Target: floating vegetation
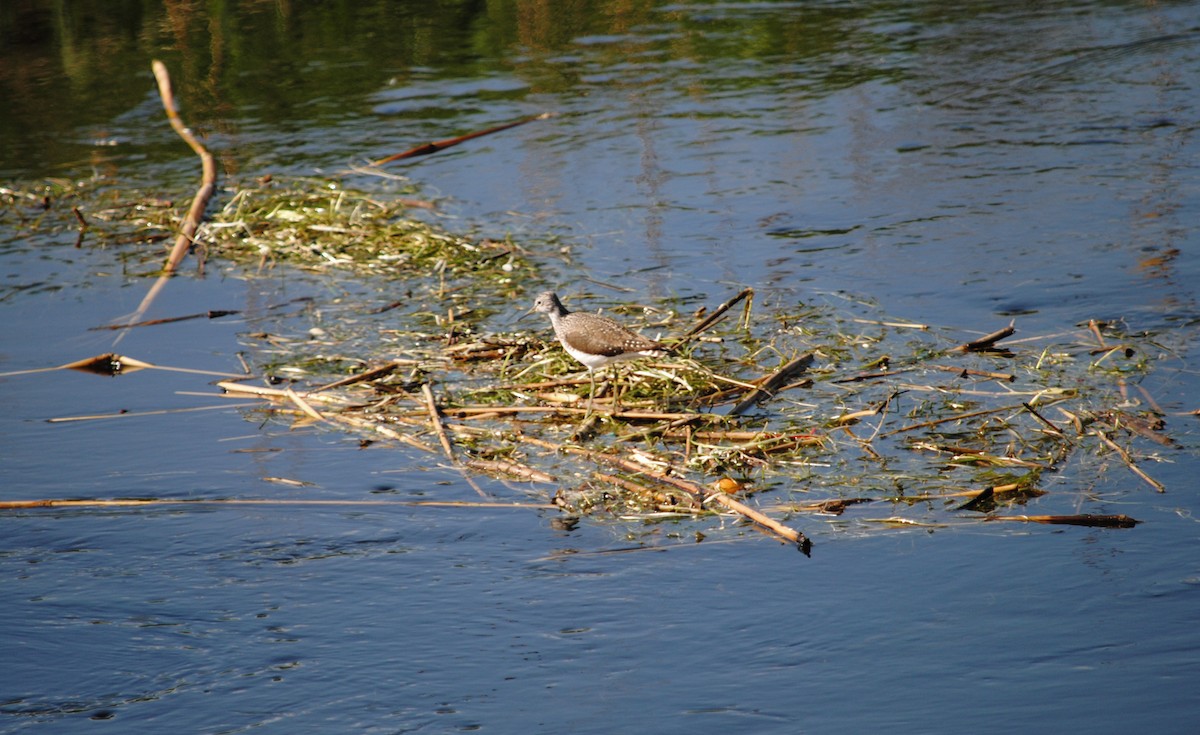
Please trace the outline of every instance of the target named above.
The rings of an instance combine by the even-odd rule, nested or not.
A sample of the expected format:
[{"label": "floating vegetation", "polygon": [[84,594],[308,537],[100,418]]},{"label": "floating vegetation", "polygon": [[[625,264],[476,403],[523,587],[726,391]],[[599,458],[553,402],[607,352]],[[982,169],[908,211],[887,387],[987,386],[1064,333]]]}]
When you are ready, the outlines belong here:
[{"label": "floating vegetation", "polygon": [[[248,375],[218,381],[221,394],[254,401],[253,418],[346,432],[362,445],[397,444],[445,458],[472,484],[477,475],[530,484],[534,501],[510,506],[544,508],[547,498],[566,515],[652,525],[695,518],[698,538],[713,528],[707,517],[735,514],[757,529],[810,551],[809,537],[791,526],[822,518],[841,528],[936,528],[954,524],[1001,521],[1126,528],[1138,521],[1106,511],[1115,494],[1101,490],[1101,479],[1114,463],[1149,491],[1166,491],[1145,467],[1173,446],[1161,410],[1139,382],[1171,347],[1116,322],[1091,321],[1054,334],[1022,335],[1013,323],[986,334],[894,320],[873,303],[829,296],[802,303],[745,289],[711,310],[677,303],[605,305],[673,349],[670,355],[607,368],[599,375],[594,414],[586,408],[591,377],[553,341],[543,321],[523,332],[497,330],[497,315],[524,311],[547,285],[542,269],[562,253],[527,249],[507,239],[453,235],[409,213],[424,206],[407,191],[392,195],[348,189],[339,181],[266,179],[230,188],[190,242],[201,259],[220,258],[253,273],[280,267],[353,274],[403,290],[375,303],[344,304],[317,324],[309,296],[264,309],[294,327],[246,333]],[[77,244],[169,240],[182,226],[174,207],[156,198],[91,182],[49,184],[40,190],[0,189],[0,222],[29,231],[78,231]],[[158,366],[111,353],[60,367],[119,373]],[[121,330],[228,316],[234,309],[147,320],[136,317],[103,327]],[[1065,513],[1018,513],[1031,503],[1056,505]],[[509,504],[477,487],[487,507]],[[119,417],[110,415],[56,418],[61,421]],[[601,300],[587,294],[580,302],[594,308]],[[54,501],[19,501],[32,508]]]},{"label": "floating vegetation", "polygon": [[[1012,324],[983,336],[891,319],[873,304],[831,297],[810,303],[758,303],[749,288],[710,313],[670,303],[612,308],[677,349],[673,354],[600,371],[595,415],[585,422],[589,375],[559,347],[540,318],[521,333],[489,329],[498,315],[526,309],[543,286],[539,267],[547,258],[508,241],[460,237],[403,216],[413,199],[352,191],[328,181],[296,180],[240,187],[200,230],[197,244],[205,253],[253,270],[288,267],[381,275],[404,283],[403,299],[359,306],[299,335],[248,333],[254,380],[221,381],[223,393],[262,401],[252,415],[346,431],[367,443],[396,442],[447,458],[465,472],[552,486],[544,491],[564,513],[654,523],[734,512],[803,547],[809,542],[785,523],[814,515],[859,527],[934,527],[975,519],[1125,527],[1136,521],[1111,513],[1017,514],[1015,510],[1052,491],[1069,494],[1067,508],[1105,507],[1109,498],[1091,490],[1114,461],[1149,490],[1165,490],[1145,467],[1175,444],[1164,431],[1163,413],[1137,383],[1170,348],[1119,323],[1091,322],[1050,335],[1021,336]],[[166,232],[175,225],[154,204],[102,208],[71,207],[115,231]],[[122,329],[234,314],[226,310],[105,326]],[[312,299],[286,302],[302,324]],[[137,361],[104,354],[97,364],[139,365]]]},{"label": "floating vegetation", "polygon": [[[594,415],[585,423],[589,376],[555,343],[541,319],[524,333],[489,330],[497,314],[523,312],[543,285],[538,267],[546,258],[507,241],[459,237],[403,216],[413,201],[354,192],[326,182],[296,180],[237,189],[199,232],[198,243],[208,257],[239,262],[252,271],[279,266],[383,275],[404,285],[403,299],[356,306],[334,321],[298,334],[246,333],[254,378],[220,381],[222,392],[262,402],[252,413],[297,425],[336,428],[369,443],[396,442],[445,457],[464,472],[538,484],[564,513],[651,523],[736,512],[771,533],[807,548],[807,538],[785,524],[812,515],[866,527],[927,528],[974,519],[1127,527],[1135,521],[1111,512],[1032,514],[1014,512],[1050,492],[1068,493],[1066,508],[1107,510],[1106,497],[1091,490],[1114,461],[1151,491],[1165,490],[1145,468],[1171,446],[1161,411],[1137,383],[1169,348],[1118,323],[1090,322],[1053,335],[1021,336],[1012,325],[980,337],[956,329],[895,321],[873,304],[829,297],[812,303],[758,302],[748,288],[711,313],[672,303],[611,308],[676,349],[673,355],[601,370]],[[116,229],[169,229],[161,208],[136,206],[85,211]],[[228,310],[107,326],[122,329],[234,314]],[[103,355],[95,364],[146,365]],[[300,298],[297,312],[292,321],[302,324],[310,301]]]}]

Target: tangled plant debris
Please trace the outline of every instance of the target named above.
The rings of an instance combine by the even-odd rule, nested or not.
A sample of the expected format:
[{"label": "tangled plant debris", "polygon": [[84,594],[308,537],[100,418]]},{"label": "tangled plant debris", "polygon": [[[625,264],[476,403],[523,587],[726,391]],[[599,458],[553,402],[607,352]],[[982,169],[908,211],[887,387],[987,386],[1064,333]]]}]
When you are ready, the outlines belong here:
[{"label": "tangled plant debris", "polygon": [[[578,304],[599,306],[676,347],[676,354],[617,367],[621,406],[612,404],[613,370],[602,373],[595,416],[583,424],[589,376],[555,344],[541,322],[521,332],[500,330],[546,284],[541,269],[558,251],[526,249],[511,241],[453,235],[408,215],[416,202],[406,196],[351,191],[330,180],[264,181],[227,192],[226,203],[201,228],[196,247],[206,256],[239,263],[249,273],[280,267],[356,273],[402,285],[402,298],[347,308],[303,334],[248,332],[252,377],[218,383],[226,394],[262,401],[250,414],[298,426],[320,425],[343,431],[367,443],[398,443],[443,456],[464,472],[532,483],[528,494],[549,499],[566,513],[648,523],[736,512],[768,532],[808,549],[808,538],[786,524],[816,516],[846,527],[873,524],[926,527],[974,521],[1014,520],[1124,527],[1137,521],[1108,511],[1113,492],[1094,490],[1114,462],[1150,491],[1165,491],[1144,467],[1172,447],[1162,412],[1138,383],[1170,347],[1115,322],[1094,321],[1047,335],[1023,335],[1011,325],[987,335],[891,319],[872,303],[832,295],[801,302],[745,290],[722,304],[617,304],[593,294],[570,294]],[[42,194],[5,190],[5,218],[26,227],[71,229],[73,222],[89,222],[87,240],[103,245],[165,239],[176,224],[160,199],[124,195],[120,202],[88,202],[88,185]],[[1048,493],[1066,494],[1067,502],[1037,501],[1073,513],[1018,513]],[[280,304],[294,309],[290,323],[302,323],[310,302]],[[180,318],[219,318],[229,310]]]}]

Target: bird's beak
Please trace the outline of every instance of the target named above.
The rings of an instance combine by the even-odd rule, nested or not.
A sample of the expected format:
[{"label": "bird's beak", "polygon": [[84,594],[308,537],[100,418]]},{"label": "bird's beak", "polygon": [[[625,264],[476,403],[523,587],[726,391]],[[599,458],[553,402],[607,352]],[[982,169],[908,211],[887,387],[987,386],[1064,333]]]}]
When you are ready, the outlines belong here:
[{"label": "bird's beak", "polygon": [[519,317],[516,321],[521,321],[525,319],[531,315],[536,312],[536,307],[532,307]]}]

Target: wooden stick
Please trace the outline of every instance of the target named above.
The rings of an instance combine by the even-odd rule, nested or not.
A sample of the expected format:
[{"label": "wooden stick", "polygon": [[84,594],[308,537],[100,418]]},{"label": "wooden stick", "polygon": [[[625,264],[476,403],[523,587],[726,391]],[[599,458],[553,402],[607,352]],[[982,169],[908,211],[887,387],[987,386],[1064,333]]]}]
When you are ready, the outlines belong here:
[{"label": "wooden stick", "polygon": [[1100,351],[1105,351],[1109,349],[1103,336],[1099,329],[1099,325],[1095,319],[1089,319],[1088,328],[1096,339],[1100,349]]},{"label": "wooden stick", "polygon": [[[273,398],[290,400],[287,390],[254,385],[230,381],[218,381],[215,385],[230,394],[243,394],[254,395],[265,398]],[[348,403],[343,399],[335,396],[309,392],[304,394],[304,398],[309,401],[316,401],[334,405],[344,405]]]},{"label": "wooden stick", "polygon": [[57,366],[31,369],[0,373],[0,378],[70,369],[112,376],[143,369],[150,369],[227,378],[242,378],[247,376],[237,374],[152,364],[127,356],[111,353],[106,353],[88,358]]},{"label": "wooden stick", "polygon": [[[152,66],[166,114],[173,129],[192,149],[201,158],[202,168],[201,186],[196,192],[175,243],[169,254],[162,273],[143,298],[138,307],[125,321],[131,324],[139,321],[160,293],[195,241],[195,234],[203,218],[205,208],[215,192],[217,177],[215,159],[183,123],[179,115],[171,87],[169,73],[163,63],[154,59]],[[128,332],[122,331],[115,341],[119,343]]]},{"label": "wooden stick", "polygon": [[387,506],[464,507],[514,509],[555,509],[556,506],[547,504],[462,501],[349,500],[315,499],[196,498],[176,499],[147,498],[117,499],[47,499],[0,501],[0,509],[19,509],[77,507],[132,507],[158,505],[269,505],[294,506]]},{"label": "wooden stick", "polygon": [[975,376],[984,377],[1007,382],[1015,382],[1016,376],[1012,374],[977,370],[945,365],[932,365],[933,368],[944,371],[957,373],[963,376]]},{"label": "wooden stick", "polygon": [[1035,523],[1077,525],[1095,527],[1132,528],[1141,522],[1124,514],[1112,515],[1079,514],[1077,515],[1030,515],[990,516],[984,519],[986,522],[998,521],[1034,522]]},{"label": "wooden stick", "polygon": [[153,60],[152,66],[167,117],[173,129],[201,159],[202,167],[202,182],[194,197],[178,237],[164,269],[168,273],[172,272],[182,260],[188,249],[194,242],[195,233],[203,219],[204,211],[215,190],[217,175],[215,159],[181,120],[172,90],[169,74],[165,65],[161,61]]},{"label": "wooden stick", "polygon": [[926,428],[948,422],[961,420],[980,416],[1023,408],[1023,404],[1017,404],[991,409],[980,410],[906,426],[887,432],[879,435],[885,437],[922,428]]},{"label": "wooden stick", "polygon": [[521,435],[519,440],[555,451],[562,451],[587,457],[598,463],[617,467],[626,471],[644,475],[688,493],[694,502],[702,505],[710,501],[714,501],[762,526],[783,539],[795,544],[806,556],[810,555],[812,543],[803,533],[783,525],[760,512],[743,504],[720,490],[710,494],[708,490],[694,483],[662,473],[650,471],[645,465],[619,457],[589,450],[575,446],[561,446],[525,435]]},{"label": "wooden stick", "polygon": [[1092,433],[1100,438],[1103,442],[1117,453],[1131,471],[1150,485],[1159,493],[1165,493],[1165,486],[1161,483],[1149,476],[1136,465],[1126,450],[1112,440],[1101,431],[1093,430]]},{"label": "wooden stick", "polygon": [[917,368],[902,368],[900,369],[859,374],[843,378],[835,379],[830,382],[837,384],[860,382],[890,377],[911,372]]},{"label": "wooden stick", "polygon": [[420,361],[396,359],[388,363],[342,379],[314,388],[312,392],[319,392],[357,383],[376,379],[392,372],[402,366],[418,365]]},{"label": "wooden stick", "polygon": [[436,450],[413,437],[396,431],[390,427],[380,423],[366,420],[340,413],[329,413],[330,420],[343,423],[357,428],[375,432],[385,437],[408,444],[422,451],[436,454]]},{"label": "wooden stick", "polygon": [[555,477],[539,470],[511,461],[499,460],[469,459],[465,463],[466,467],[482,472],[492,474],[501,473],[511,475],[534,482],[549,483],[558,482]]},{"label": "wooden stick", "polygon": [[401,153],[395,154],[370,162],[370,165],[376,167],[399,160],[421,156],[428,155],[476,138],[503,131],[535,121],[553,117],[556,113],[546,112],[494,127],[449,139],[423,144],[410,149]]},{"label": "wooden stick", "polygon": [[219,405],[140,411],[122,411],[116,413],[81,415],[47,418],[46,423],[65,423],[122,418],[130,418],[214,410],[242,408],[247,408],[262,404],[257,403],[227,403]]},{"label": "wooden stick", "polygon": [[1054,424],[1044,417],[1027,402],[1023,402],[1022,405],[1027,411],[1048,428],[1051,432],[1060,437],[1070,441],[1068,437]]},{"label": "wooden stick", "polygon": [[654,490],[646,486],[621,477],[596,471],[593,476],[602,481],[614,485],[634,494],[639,495],[651,501],[654,501]]},{"label": "wooden stick", "polygon": [[241,310],[211,310],[206,312],[182,316],[154,319],[114,325],[102,325],[90,327],[89,331],[112,330],[120,330],[128,328],[166,324],[202,318],[213,319],[239,314]]},{"label": "wooden stick", "polygon": [[641,438],[654,434],[664,434],[672,430],[693,422],[701,418],[703,414],[695,414],[676,419],[665,424],[657,424],[635,432],[626,433],[615,438],[615,441],[620,442]]},{"label": "wooden stick", "polygon": [[798,373],[803,372],[812,363],[814,358],[813,353],[806,353],[790,361],[774,373],[761,385],[749,394],[730,411],[728,415],[735,416],[740,415],[754,406],[760,401],[774,396],[776,390],[789,381]]},{"label": "wooden stick", "polygon": [[313,407],[290,387],[285,390],[287,396],[294,404],[300,408],[302,412],[315,420],[324,422],[326,419],[322,414],[316,411]]},{"label": "wooden stick", "polygon": [[421,389],[432,426],[439,439],[445,454],[451,462],[455,462],[454,452],[449,438],[434,400],[432,389],[430,383],[423,383]]},{"label": "wooden stick", "polygon": [[741,301],[752,296],[754,292],[752,288],[745,288],[733,297],[716,308],[713,312],[692,328],[684,335],[682,339],[673,346],[678,346],[682,345],[711,326],[723,316],[728,310]]},{"label": "wooden stick", "polygon": [[978,339],[966,343],[952,349],[951,351],[979,351],[993,349],[995,348],[995,343],[1015,333],[1015,323],[1010,323],[1010,325]]},{"label": "wooden stick", "polygon": [[[558,406],[501,406],[463,406],[447,408],[445,413],[462,418],[478,415],[530,413],[571,414],[587,414],[587,408],[578,408]],[[695,417],[705,417],[712,416],[712,420],[718,420],[722,418],[711,414],[699,413],[674,413],[628,410],[614,413],[610,415],[617,418],[640,420],[672,420]]]}]

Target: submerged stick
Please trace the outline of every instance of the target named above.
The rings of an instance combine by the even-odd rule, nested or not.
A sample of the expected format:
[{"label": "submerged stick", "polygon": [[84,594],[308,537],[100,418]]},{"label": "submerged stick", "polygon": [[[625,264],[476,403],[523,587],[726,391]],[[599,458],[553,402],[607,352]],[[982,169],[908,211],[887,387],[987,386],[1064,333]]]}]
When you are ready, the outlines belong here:
[{"label": "submerged stick", "polygon": [[1140,521],[1123,514],[1111,515],[1080,514],[1076,515],[1024,515],[1002,516],[990,516],[984,519],[986,522],[999,521],[1031,522],[1036,523],[1074,525],[1094,527],[1129,528],[1135,527]]},{"label": "submerged stick", "polygon": [[431,154],[473,139],[517,127],[534,121],[546,119],[556,115],[552,111],[527,117],[511,122],[483,130],[452,138],[420,145],[403,152],[370,162],[370,165],[376,167],[399,160]]},{"label": "submerged stick", "polygon": [[210,319],[217,319],[227,316],[239,314],[241,310],[211,310],[206,312],[182,316],[139,321],[116,325],[102,325],[89,328],[89,331],[112,330],[119,330],[128,328],[158,325],[205,318]]},{"label": "submerged stick", "polygon": [[384,424],[355,417],[342,413],[330,413],[328,419],[367,431],[372,431],[392,440],[403,442],[418,449],[435,455],[437,451],[414,437],[399,432]]}]

